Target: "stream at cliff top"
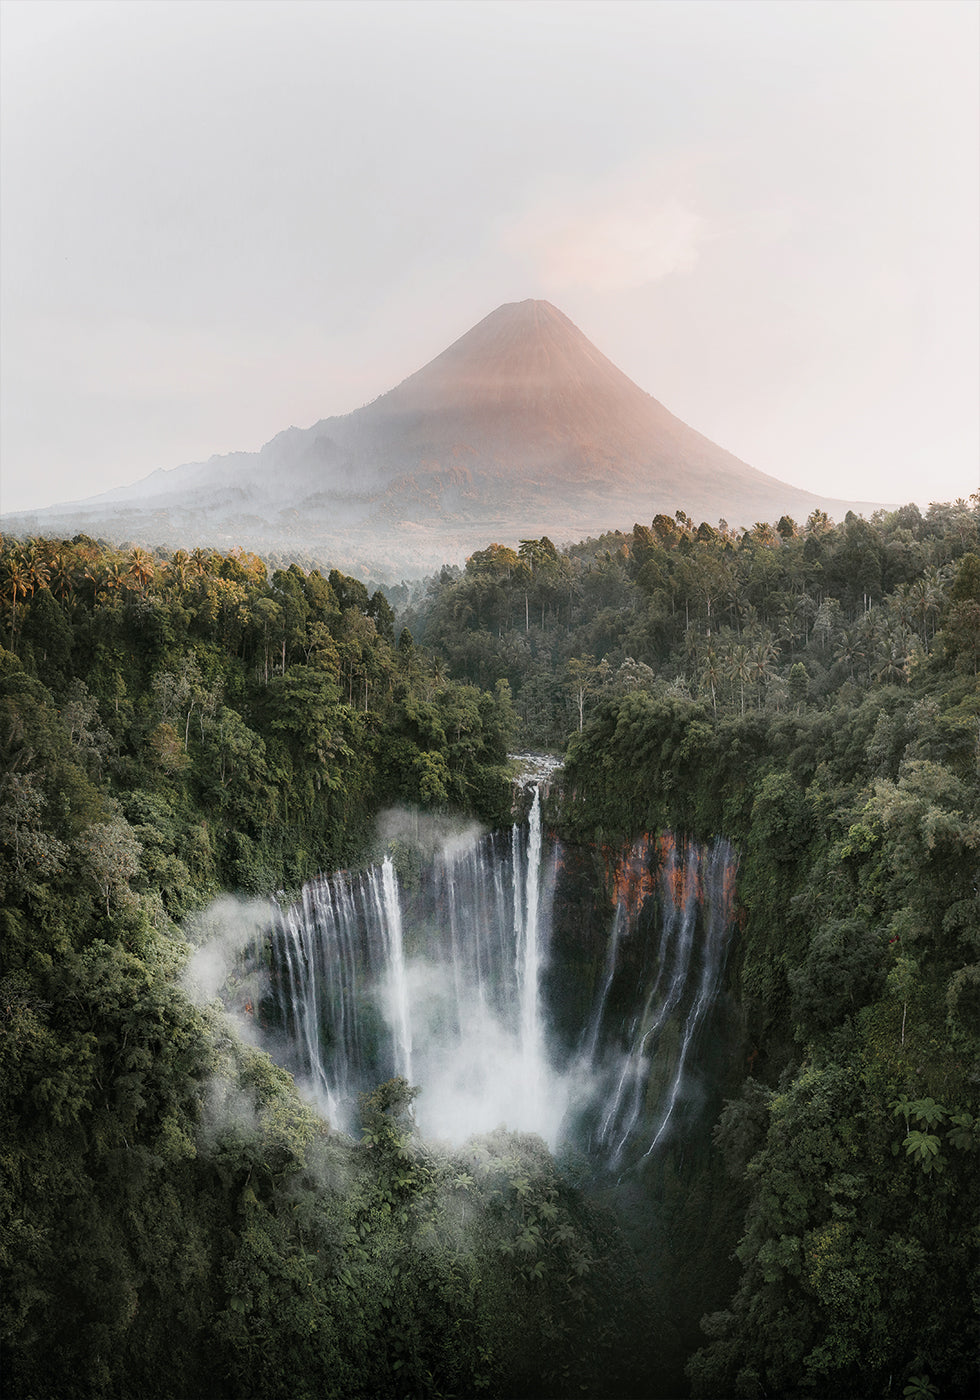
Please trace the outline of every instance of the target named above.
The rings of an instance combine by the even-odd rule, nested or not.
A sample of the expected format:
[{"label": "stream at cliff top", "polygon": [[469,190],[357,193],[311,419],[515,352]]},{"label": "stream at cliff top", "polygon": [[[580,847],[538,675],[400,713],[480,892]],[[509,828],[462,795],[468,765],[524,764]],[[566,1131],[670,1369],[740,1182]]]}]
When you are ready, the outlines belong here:
[{"label": "stream at cliff top", "polygon": [[422,1089],[414,1107],[421,1132],[453,1142],[499,1126],[540,1134],[552,1148],[566,1142],[587,1153],[597,1168],[620,1174],[658,1152],[705,1096],[702,1057],[722,983],[733,924],[735,856],[723,838],[707,846],[666,835],[643,837],[626,850],[603,854],[606,888],[596,895],[595,856],[549,838],[542,827],[540,791],[535,785],[528,818],[506,831],[482,834],[472,830],[444,840],[432,856],[414,860],[402,879],[403,851],[360,873],[343,872],[308,883],[298,903],[279,909],[271,935],[269,984],[258,1017],[265,1045],[336,1127],[355,1129],[359,1094],[398,1073]]}]

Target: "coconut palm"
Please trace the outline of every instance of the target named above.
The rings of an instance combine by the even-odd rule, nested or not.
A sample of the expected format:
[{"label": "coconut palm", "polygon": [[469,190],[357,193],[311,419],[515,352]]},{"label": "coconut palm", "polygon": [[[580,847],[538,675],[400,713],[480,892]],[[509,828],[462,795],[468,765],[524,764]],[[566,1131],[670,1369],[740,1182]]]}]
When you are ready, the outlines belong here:
[{"label": "coconut palm", "polygon": [[130,552],[130,561],[126,576],[132,579],[141,595],[145,595],[146,588],[155,575],[155,565],[152,556],[137,545]]},{"label": "coconut palm", "polygon": [[716,693],[724,675],[722,666],[714,649],[709,647],[704,656],[701,673],[701,681],[703,686],[708,689],[711,697],[713,713],[717,718],[717,710]]},{"label": "coconut palm", "polygon": [[179,589],[183,590],[186,586],[189,574],[190,560],[187,552],[182,549],[177,549],[165,567],[169,576]]},{"label": "coconut palm", "polygon": [[751,679],[754,684],[760,687],[760,695],[759,706],[761,709],[762,699],[761,688],[770,676],[772,663],[778,653],[772,634],[764,633],[754,644],[751,649],[750,656]]},{"label": "coconut palm", "polygon": [[16,625],[16,608],[18,597],[25,598],[31,594],[33,590],[29,570],[24,562],[15,554],[10,554],[4,564],[4,572],[2,588],[4,597],[9,597],[11,604],[11,636],[13,637]]},{"label": "coconut palm", "polygon": [[837,659],[846,669],[849,676],[854,677],[857,665],[865,657],[865,647],[864,640],[859,626],[842,631],[837,646]]},{"label": "coconut palm", "polygon": [[111,560],[105,566],[98,581],[97,589],[107,595],[120,592],[124,585],[126,576],[121,563],[117,560]]},{"label": "coconut palm", "polygon": [[938,567],[933,566],[926,569],[920,578],[911,585],[911,595],[914,600],[916,613],[921,620],[921,637],[924,646],[928,646],[935,632],[935,620],[938,616],[945,600],[946,588],[951,572],[948,566]]},{"label": "coconut palm", "polygon": [[212,551],[197,546],[191,553],[189,563],[191,572],[198,577],[203,577],[211,571]]},{"label": "coconut palm", "polygon": [[740,707],[742,718],[745,714],[745,686],[751,682],[752,672],[749,648],[743,644],[739,643],[729,648],[727,659],[727,671],[733,683],[738,683],[740,696]]},{"label": "coconut palm", "polygon": [[908,682],[917,653],[921,654],[918,637],[912,629],[902,623],[891,625],[884,637],[874,673],[875,679],[883,684],[899,684]]},{"label": "coconut palm", "polygon": [[32,542],[28,547],[24,556],[24,565],[29,577],[32,594],[48,586],[50,571],[41,547],[36,542]]},{"label": "coconut palm", "polygon": [[62,552],[57,552],[51,560],[49,582],[52,591],[62,604],[66,603],[75,591],[75,578],[71,560]]}]

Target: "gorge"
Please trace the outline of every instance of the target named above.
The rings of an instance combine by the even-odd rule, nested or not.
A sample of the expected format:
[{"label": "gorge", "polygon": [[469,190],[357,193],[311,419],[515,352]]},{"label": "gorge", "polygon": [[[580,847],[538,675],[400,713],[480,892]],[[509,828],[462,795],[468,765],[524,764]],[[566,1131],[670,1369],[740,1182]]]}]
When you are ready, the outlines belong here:
[{"label": "gorge", "polygon": [[597,1176],[618,1176],[644,1162],[714,1095],[699,1055],[711,1032],[734,926],[736,858],[728,842],[680,840],[671,833],[643,837],[617,853],[567,845],[542,828],[542,793],[537,783],[525,792],[527,815],[508,830],[485,833],[472,825],[445,838],[430,858],[395,843],[406,878],[399,878],[391,851],[377,865],[308,882],[299,901],[284,906],[260,941],[257,963],[268,962],[268,980],[257,993],[254,980],[242,982],[257,1005],[262,1041],[334,1127],[356,1132],[358,1098],[397,1074],[421,1089],[415,1115],[423,1136],[457,1143],[498,1126],[540,1134],[552,1150],[566,1146],[585,1154]]}]

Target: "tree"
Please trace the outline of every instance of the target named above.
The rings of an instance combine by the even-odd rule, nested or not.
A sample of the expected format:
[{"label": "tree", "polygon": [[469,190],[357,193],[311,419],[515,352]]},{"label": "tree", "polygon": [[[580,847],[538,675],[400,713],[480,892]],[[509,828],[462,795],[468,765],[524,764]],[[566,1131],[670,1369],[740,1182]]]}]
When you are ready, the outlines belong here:
[{"label": "tree", "polygon": [[66,553],[58,551],[52,558],[50,568],[50,582],[51,590],[63,605],[67,604],[75,591],[75,577],[71,559]]},{"label": "tree", "polygon": [[11,603],[11,618],[10,625],[12,645],[16,627],[16,607],[18,597],[25,598],[32,592],[32,583],[29,571],[22,561],[15,555],[11,554],[4,560],[4,575],[3,586],[4,596],[9,598]]},{"label": "tree", "polygon": [[273,598],[266,596],[257,598],[253,606],[253,622],[261,629],[263,657],[263,679],[268,684],[269,674],[270,643],[273,636],[281,632],[283,637],[283,646],[285,650],[285,636],[282,607]]},{"label": "tree", "polygon": [[305,791],[305,808],[307,816],[312,816],[316,794],[321,790],[340,790],[342,771],[356,758],[348,739],[349,715],[339,703],[337,685],[326,673],[304,665],[295,665],[285,675],[270,680],[266,703],[271,731],[282,739],[293,762],[293,785],[301,792]]},{"label": "tree", "polygon": [[186,754],[188,750],[191,722],[195,709],[199,712],[203,732],[203,716],[213,711],[218,699],[217,693],[206,684],[194,653],[184,655],[177,672],[160,671],[154,678],[153,687],[163,723],[168,723],[172,716],[182,716],[184,723],[183,747]]},{"label": "tree", "polygon": [[[284,675],[287,668],[287,658],[290,653],[301,648],[306,638],[306,626],[309,615],[309,604],[306,597],[304,576],[297,565],[293,565],[287,570],[277,570],[272,576],[272,590],[274,599],[280,610],[281,670]],[[331,576],[332,581],[336,571],[332,571]]]},{"label": "tree", "polygon": [[146,551],[139,547],[134,547],[129,554],[130,561],[127,573],[142,596],[146,591],[155,574],[155,565],[152,556]]},{"label": "tree", "polygon": [[603,684],[609,674],[609,665],[604,657],[598,664],[591,655],[570,658],[568,665],[569,685],[576,703],[578,714],[578,730],[582,731],[584,723],[584,710],[586,697],[595,693]]},{"label": "tree", "polygon": [[723,678],[723,668],[714,649],[709,646],[705,653],[701,670],[702,684],[708,688],[711,698],[713,716],[717,717],[717,690]]},{"label": "tree", "polygon": [[980,555],[971,552],[962,557],[956,575],[948,590],[949,605],[943,620],[940,636],[945,655],[957,670],[975,676],[980,674]]},{"label": "tree", "polygon": [[221,789],[227,789],[232,782],[238,779],[246,793],[250,790],[254,793],[265,778],[265,744],[262,738],[247,726],[237,711],[221,704],[208,726],[208,735],[218,762],[218,781]]},{"label": "tree", "polygon": [[166,573],[176,586],[179,592],[186,588],[190,572],[190,559],[186,551],[182,549],[177,549],[165,566]]},{"label": "tree", "polygon": [[133,896],[128,883],[138,872],[141,847],[128,823],[119,816],[106,821],[94,823],[74,840],[73,849],[79,855],[105,901],[106,915],[110,914],[110,899],[114,894],[118,904],[127,906],[133,903]]},{"label": "tree", "polygon": [[726,660],[728,672],[733,682],[738,684],[740,699],[740,713],[744,718],[745,710],[745,686],[751,682],[752,676],[752,664],[748,647],[740,643],[728,647]]},{"label": "tree", "polygon": [[62,608],[56,601],[48,587],[35,592],[23,615],[21,626],[22,653],[32,652],[34,669],[45,684],[58,692],[63,688],[71,671],[73,632]]},{"label": "tree", "polygon": [[69,687],[60,714],[61,721],[81,762],[97,780],[101,779],[105,765],[116,746],[111,735],[101,722],[97,698],[91,695],[84,681],[77,679]]},{"label": "tree", "polygon": [[374,620],[378,635],[391,645],[394,645],[395,639],[394,629],[395,615],[385,596],[380,590],[376,590],[369,601],[368,615]]}]

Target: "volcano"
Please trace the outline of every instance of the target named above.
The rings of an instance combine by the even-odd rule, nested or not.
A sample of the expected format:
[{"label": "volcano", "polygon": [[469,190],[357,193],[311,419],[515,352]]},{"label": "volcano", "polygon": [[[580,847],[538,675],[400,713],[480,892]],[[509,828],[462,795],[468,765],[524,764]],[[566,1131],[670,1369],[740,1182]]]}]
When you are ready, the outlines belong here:
[{"label": "volcano", "polygon": [[309,429],[289,428],[254,453],[239,452],[155,473],[133,485],[67,505],[6,518],[4,527],[15,533],[87,533],[153,545],[240,545],[265,553],[291,552],[379,578],[408,577],[462,558],[492,540],[507,544],[546,534],[558,542],[575,540],[682,510],[695,520],[745,525],[789,514],[801,520],[818,507],[835,516],[874,505],[824,499],[759,472],[678,419],[609,361],[563,313],[546,301],[530,300],[500,306],[424,367],[379,398],[349,415],[322,420]]}]

